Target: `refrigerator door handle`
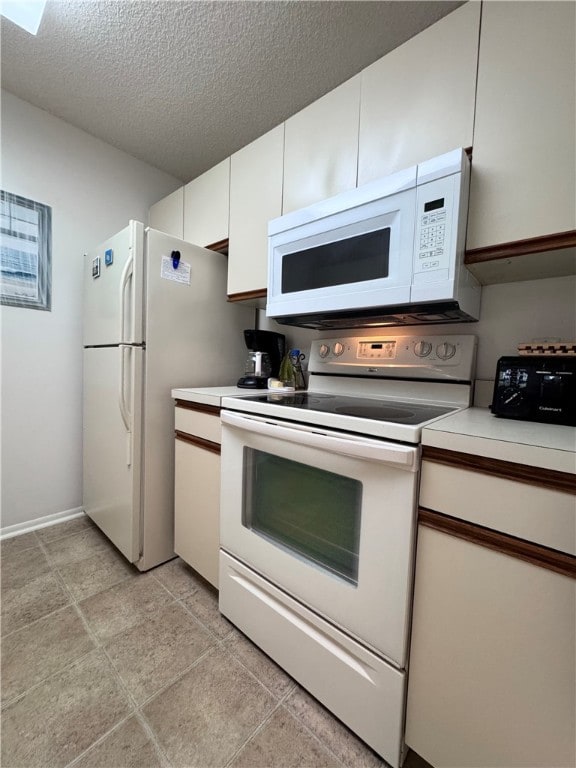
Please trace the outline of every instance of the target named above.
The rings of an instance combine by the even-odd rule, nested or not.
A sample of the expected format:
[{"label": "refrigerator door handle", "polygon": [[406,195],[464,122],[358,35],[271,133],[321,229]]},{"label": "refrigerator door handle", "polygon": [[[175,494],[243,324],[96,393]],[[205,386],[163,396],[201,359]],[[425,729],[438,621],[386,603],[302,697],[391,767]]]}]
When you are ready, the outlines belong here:
[{"label": "refrigerator door handle", "polygon": [[119,394],[119,407],[121,415],[127,434],[127,466],[131,466],[132,460],[132,443],[131,414],[126,399],[126,364],[125,362],[127,350],[131,358],[132,353],[132,348],[130,345],[120,344],[120,371]]},{"label": "refrigerator door handle", "polygon": [[126,305],[127,307],[126,295],[127,287],[133,274],[134,260],[131,255],[127,260],[122,272],[120,283],[120,344],[131,340],[125,338],[126,326]]}]

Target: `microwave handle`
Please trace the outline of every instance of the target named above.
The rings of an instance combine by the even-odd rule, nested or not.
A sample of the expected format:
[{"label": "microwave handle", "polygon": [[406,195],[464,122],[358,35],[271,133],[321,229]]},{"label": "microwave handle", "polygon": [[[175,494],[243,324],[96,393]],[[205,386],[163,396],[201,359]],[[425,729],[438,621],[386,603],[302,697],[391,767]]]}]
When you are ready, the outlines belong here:
[{"label": "microwave handle", "polygon": [[416,472],[418,468],[417,456],[418,448],[381,441],[372,440],[356,436],[343,436],[325,432],[313,431],[295,426],[286,426],[268,421],[261,421],[223,410],[221,414],[222,423],[246,431],[328,451],[334,453],[393,465],[406,470]]}]

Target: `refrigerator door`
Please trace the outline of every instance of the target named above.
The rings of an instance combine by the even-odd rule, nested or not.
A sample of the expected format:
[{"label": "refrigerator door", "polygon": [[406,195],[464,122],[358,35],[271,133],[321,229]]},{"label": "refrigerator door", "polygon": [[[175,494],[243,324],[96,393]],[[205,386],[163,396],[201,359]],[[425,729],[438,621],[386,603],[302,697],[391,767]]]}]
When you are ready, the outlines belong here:
[{"label": "refrigerator door", "polygon": [[144,332],[142,308],[144,264],[144,226],[141,222],[131,221],[127,227],[84,256],[84,346],[102,346],[122,343],[141,344],[144,340]]},{"label": "refrigerator door", "polygon": [[[137,567],[145,571],[174,555],[174,404],[171,395],[172,388],[218,386],[234,383],[243,370],[246,350],[242,330],[254,326],[254,309],[226,300],[227,256],[179,240],[149,228],[146,232],[146,298],[145,302],[146,336],[146,362],[144,386],[143,503],[143,556]],[[172,251],[180,252],[180,259],[175,270],[172,258]]]},{"label": "refrigerator door", "polygon": [[84,468],[84,510],[130,562],[137,562],[141,551],[141,472],[142,386],[145,352],[141,347],[123,346],[84,349],[84,377],[83,424],[84,446],[83,462]]}]

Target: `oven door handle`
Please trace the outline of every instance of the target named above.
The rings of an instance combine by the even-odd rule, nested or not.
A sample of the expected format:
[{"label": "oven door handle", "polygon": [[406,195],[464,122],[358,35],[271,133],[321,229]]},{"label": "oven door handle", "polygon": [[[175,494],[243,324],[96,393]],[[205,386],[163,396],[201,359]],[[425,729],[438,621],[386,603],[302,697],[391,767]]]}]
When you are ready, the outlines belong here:
[{"label": "oven door handle", "polygon": [[277,423],[244,416],[228,411],[222,410],[221,415],[222,423],[241,430],[320,449],[337,454],[394,465],[400,468],[416,472],[418,468],[418,448],[350,435],[342,435],[317,429],[313,431],[308,427],[297,425],[285,426]]}]

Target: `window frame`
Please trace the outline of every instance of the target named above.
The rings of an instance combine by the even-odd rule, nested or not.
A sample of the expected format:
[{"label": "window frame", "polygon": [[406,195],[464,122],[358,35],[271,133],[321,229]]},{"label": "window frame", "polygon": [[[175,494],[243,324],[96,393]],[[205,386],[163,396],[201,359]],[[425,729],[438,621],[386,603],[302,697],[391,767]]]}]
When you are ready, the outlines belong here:
[{"label": "window frame", "polygon": [[[0,202],[2,219],[0,223],[0,303],[7,306],[51,311],[52,287],[51,283],[52,261],[52,210],[49,206],[0,189]],[[9,264],[12,271],[21,267],[21,273],[28,276],[16,287],[5,278]],[[34,211],[37,215],[36,221],[16,217],[18,209],[25,211]],[[16,248],[21,243],[25,250]],[[10,225],[5,227],[7,217]],[[23,293],[18,296],[18,287]]]}]

